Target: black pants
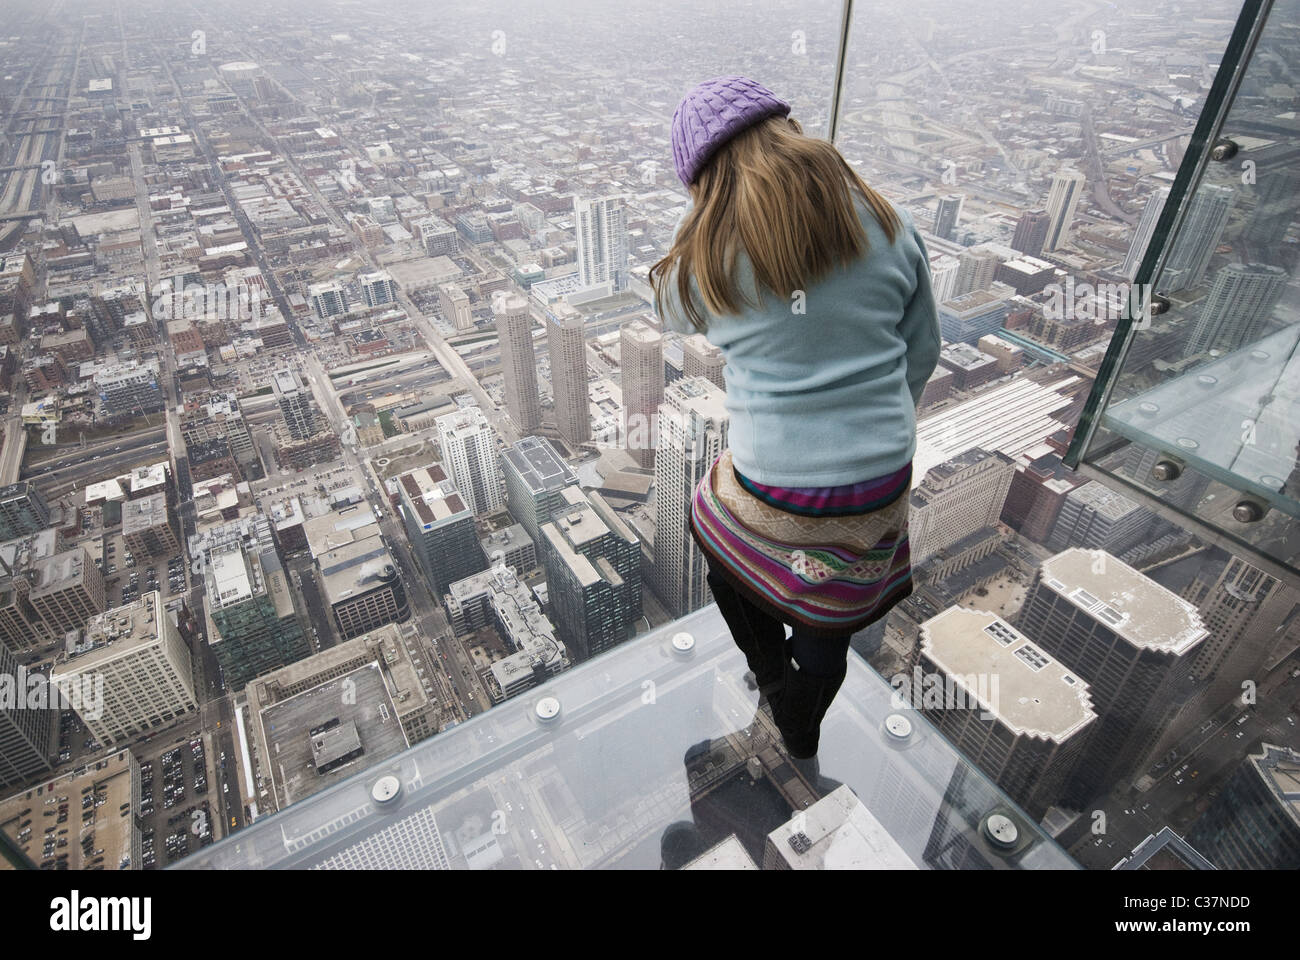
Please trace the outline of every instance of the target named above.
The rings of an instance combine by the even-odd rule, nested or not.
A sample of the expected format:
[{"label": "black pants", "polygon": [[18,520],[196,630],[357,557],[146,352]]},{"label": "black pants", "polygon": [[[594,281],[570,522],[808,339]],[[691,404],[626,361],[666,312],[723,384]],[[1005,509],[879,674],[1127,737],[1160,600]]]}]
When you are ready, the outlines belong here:
[{"label": "black pants", "polygon": [[733,636],[734,641],[744,654],[760,688],[780,682],[785,674],[785,662],[792,657],[800,670],[811,678],[842,679],[846,670],[851,634],[840,637],[811,636],[795,624],[791,636],[786,636],[786,623],[760,609],[717,573],[710,560],[707,579],[717,605]]}]

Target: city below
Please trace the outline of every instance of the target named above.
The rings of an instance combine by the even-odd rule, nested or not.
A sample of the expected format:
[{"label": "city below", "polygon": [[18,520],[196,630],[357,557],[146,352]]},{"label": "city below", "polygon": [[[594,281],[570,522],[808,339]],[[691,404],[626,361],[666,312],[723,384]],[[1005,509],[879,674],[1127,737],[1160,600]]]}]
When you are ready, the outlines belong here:
[{"label": "city below", "polygon": [[[789,98],[808,135],[826,136],[839,3],[743,5],[743,17],[667,0],[636,16],[588,1],[559,18],[538,5],[208,3],[7,3],[0,70],[0,830],[37,869],[160,869],[177,863],[265,866],[286,855],[312,866],[561,869],[649,863],[680,867],[1083,865],[1086,869],[1300,867],[1300,589],[1171,517],[1228,505],[1223,476],[1190,471],[1145,500],[1063,464],[1122,314],[1156,229],[1239,9],[1228,2],[1197,4],[1014,0],[994,18],[952,19],[936,1],[853,28],[834,142],[869,184],[915,221],[926,244],[944,347],[920,401],[909,520],[913,594],[853,641],[854,677],[831,712],[829,740],[880,752],[881,778],[902,723],[932,738],[889,791],[821,790],[792,768],[723,636],[688,521],[691,493],[728,443],[727,363],[704,334],[678,335],[659,322],[649,277],[687,207],[668,141],[674,104],[696,80],[742,71]],[[1300,324],[1294,278],[1296,90],[1280,81],[1262,89],[1252,148],[1292,158],[1280,186],[1203,186],[1188,200],[1187,233],[1164,265],[1177,320],[1148,314],[1120,396],[1138,396]],[[316,820],[369,831],[385,782],[360,807],[313,808],[323,791],[388,766],[444,783],[397,826],[331,840]],[[689,755],[688,722],[621,715],[601,682],[725,731],[755,717],[723,746]],[[555,690],[568,723],[580,694],[591,702],[576,740],[534,741]],[[1136,427],[1110,466],[1144,488],[1158,456]],[[1020,845],[962,818],[973,797],[1022,827]],[[1290,480],[1295,438],[1256,471]],[[1259,527],[1290,544],[1296,517],[1273,510]],[[672,659],[692,642],[718,671]],[[278,814],[283,827],[263,850],[256,824]],[[659,834],[693,809],[702,832]]]}]

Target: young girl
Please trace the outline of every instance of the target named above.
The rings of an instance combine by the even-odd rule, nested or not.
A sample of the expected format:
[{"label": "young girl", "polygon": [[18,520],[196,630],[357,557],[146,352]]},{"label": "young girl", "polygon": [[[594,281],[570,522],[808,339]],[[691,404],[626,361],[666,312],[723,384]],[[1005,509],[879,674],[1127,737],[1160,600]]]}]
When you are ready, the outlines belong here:
[{"label": "young girl", "polygon": [[821,722],[846,673],[850,637],[912,593],[907,535],[911,461],[916,445],[915,405],[937,362],[940,339],[925,247],[911,220],[864,183],[829,142],[804,136],[785,102],[747,77],[723,77],[704,82],[687,94],[673,115],[672,144],[677,173],[692,195],[666,256],[651,269],[656,311],[665,327],[683,333],[704,333],[725,355],[726,405],[730,415],[729,445],[694,492],[690,528],[707,561],[709,586],[793,758],[816,755]]}]

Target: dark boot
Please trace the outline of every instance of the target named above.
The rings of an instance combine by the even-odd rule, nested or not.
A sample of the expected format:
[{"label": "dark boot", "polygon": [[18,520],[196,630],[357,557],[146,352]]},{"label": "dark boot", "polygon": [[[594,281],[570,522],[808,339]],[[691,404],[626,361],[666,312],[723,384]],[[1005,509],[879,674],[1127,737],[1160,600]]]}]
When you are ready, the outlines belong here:
[{"label": "dark boot", "polygon": [[814,677],[801,670],[791,658],[786,665],[784,686],[779,696],[773,703],[773,718],[783,737],[789,756],[796,759],[810,759],[817,753],[821,722],[843,681],[847,671],[847,665],[833,677]]}]

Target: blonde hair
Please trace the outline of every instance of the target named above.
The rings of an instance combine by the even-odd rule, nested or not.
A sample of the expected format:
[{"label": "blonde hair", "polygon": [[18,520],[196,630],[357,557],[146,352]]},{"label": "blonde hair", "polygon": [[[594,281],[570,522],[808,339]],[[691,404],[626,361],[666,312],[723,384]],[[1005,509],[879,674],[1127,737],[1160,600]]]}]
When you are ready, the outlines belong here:
[{"label": "blonde hair", "polygon": [[750,260],[759,292],[764,288],[787,298],[816,281],[836,266],[853,261],[866,252],[870,244],[854,203],[854,192],[862,197],[892,244],[901,225],[895,210],[854,171],[830,142],[805,136],[796,120],[774,115],[733,137],[707,163],[691,188],[695,203],[666,255],[651,268],[650,280],[661,303],[672,267],[677,266],[677,298],[693,325],[702,332],[708,326],[689,287],[693,277],[707,310],[716,315],[738,313],[748,299],[736,288],[736,257],[742,249]]}]

